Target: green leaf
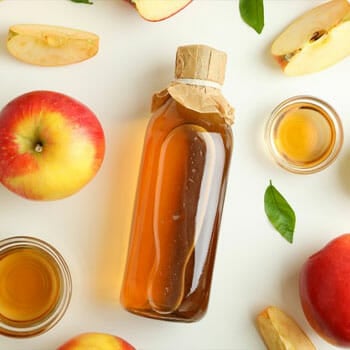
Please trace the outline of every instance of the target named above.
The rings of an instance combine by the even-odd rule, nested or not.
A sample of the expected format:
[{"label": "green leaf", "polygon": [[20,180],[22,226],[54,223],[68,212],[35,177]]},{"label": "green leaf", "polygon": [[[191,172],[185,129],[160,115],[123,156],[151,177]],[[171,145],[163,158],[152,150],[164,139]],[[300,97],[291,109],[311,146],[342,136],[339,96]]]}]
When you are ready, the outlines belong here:
[{"label": "green leaf", "polygon": [[273,186],[271,181],[265,192],[264,198],[264,202],[265,212],[269,220],[274,227],[289,243],[293,243],[293,237],[295,226],[296,221],[296,217],[294,211],[286,200],[277,189]]},{"label": "green leaf", "polygon": [[93,4],[93,2],[89,0],[71,0],[72,2],[81,3],[89,4]]},{"label": "green leaf", "polygon": [[239,7],[241,16],[244,21],[258,33],[260,34],[262,32],[264,25],[264,5],[263,0],[240,0],[239,3]]}]

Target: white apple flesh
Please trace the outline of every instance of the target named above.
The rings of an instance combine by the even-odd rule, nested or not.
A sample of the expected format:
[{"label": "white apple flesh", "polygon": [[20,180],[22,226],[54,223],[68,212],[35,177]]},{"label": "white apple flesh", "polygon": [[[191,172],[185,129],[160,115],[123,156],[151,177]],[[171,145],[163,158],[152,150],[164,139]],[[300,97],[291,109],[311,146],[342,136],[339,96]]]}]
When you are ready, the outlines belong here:
[{"label": "white apple flesh", "polygon": [[99,37],[95,34],[79,30],[57,26],[33,24],[21,24],[19,25],[14,25],[10,27],[7,42],[7,49],[14,57],[24,62],[35,65],[48,66],[56,66],[72,64],[83,61],[96,55],[99,47]]},{"label": "white apple flesh", "polygon": [[289,25],[276,39],[273,43],[271,49],[271,53],[280,65],[286,75],[292,76],[308,74],[320,71],[338,62],[346,57],[350,54],[350,3],[346,0],[332,0],[308,11]]},{"label": "white apple flesh", "polygon": [[350,44],[348,43],[350,36],[350,21],[346,21],[336,27],[316,41],[306,47],[293,57],[289,61],[285,69],[285,73],[291,76],[308,74],[309,73],[321,71],[338,62],[350,55]]},{"label": "white apple flesh", "polygon": [[136,8],[139,14],[145,19],[149,21],[160,21],[168,18],[174,15],[187,6],[192,0],[165,0],[167,1],[161,0],[129,0]]}]

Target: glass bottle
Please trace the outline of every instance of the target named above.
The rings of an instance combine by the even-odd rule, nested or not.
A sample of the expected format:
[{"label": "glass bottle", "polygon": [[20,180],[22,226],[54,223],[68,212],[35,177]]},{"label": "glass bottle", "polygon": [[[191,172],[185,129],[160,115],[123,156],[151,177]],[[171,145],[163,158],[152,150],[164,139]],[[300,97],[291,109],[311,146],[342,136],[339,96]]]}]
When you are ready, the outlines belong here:
[{"label": "glass bottle", "polygon": [[148,317],[167,320],[189,322],[198,320],[206,313],[208,303],[219,229],[227,181],[230,159],[233,145],[231,127],[233,120],[233,110],[221,94],[220,87],[224,79],[226,60],[226,53],[201,45],[192,45],[178,48],[176,59],[175,80],[168,88],[153,96],[152,115],[146,133],[134,211],[128,255],[121,294],[121,303],[130,312]]}]

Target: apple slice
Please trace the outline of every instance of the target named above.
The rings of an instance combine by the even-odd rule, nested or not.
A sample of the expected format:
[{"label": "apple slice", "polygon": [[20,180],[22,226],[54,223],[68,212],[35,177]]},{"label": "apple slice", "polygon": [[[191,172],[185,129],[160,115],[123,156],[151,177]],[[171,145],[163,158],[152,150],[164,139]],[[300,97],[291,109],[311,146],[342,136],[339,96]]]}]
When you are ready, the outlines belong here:
[{"label": "apple slice", "polygon": [[130,3],[134,5],[140,15],[145,19],[149,21],[160,21],[168,18],[172,16],[187,6],[192,0],[133,0],[129,0]]},{"label": "apple slice", "polygon": [[308,11],[289,25],[276,39],[273,43],[271,49],[271,53],[280,65],[285,74],[291,76],[301,75],[316,72],[324,69],[338,62],[350,54],[350,3],[346,0],[332,0]]},{"label": "apple slice", "polygon": [[301,329],[294,320],[287,315],[281,310],[274,306],[270,306],[263,310],[257,317],[257,324],[258,328],[268,350],[316,350],[315,347],[307,336]]},{"label": "apple slice", "polygon": [[16,58],[27,63],[44,66],[55,66],[66,65],[82,61],[92,57],[98,52],[99,42],[99,37],[95,34],[89,32],[57,26],[34,24],[22,24],[11,26],[8,33],[7,46],[8,51]]}]

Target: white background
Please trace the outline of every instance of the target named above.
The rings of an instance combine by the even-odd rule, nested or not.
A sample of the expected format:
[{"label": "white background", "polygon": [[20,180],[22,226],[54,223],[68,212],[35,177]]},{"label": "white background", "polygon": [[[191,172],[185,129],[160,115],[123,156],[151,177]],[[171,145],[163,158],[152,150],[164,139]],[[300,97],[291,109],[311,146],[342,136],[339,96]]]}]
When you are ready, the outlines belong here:
[{"label": "white background", "polygon": [[[30,235],[45,239],[59,249],[69,264],[73,278],[74,290],[70,307],[61,322],[47,334],[21,341],[0,336],[0,350],[54,350],[67,339],[81,332],[94,331],[113,333],[126,339],[139,350],[251,350],[264,348],[254,324],[255,315],[268,304],[277,305],[293,316],[310,336],[319,350],[334,349],[314,333],[305,320],[298,299],[298,272],[305,259],[331,239],[350,229],[350,141],[347,137],[350,124],[349,84],[350,60],[345,60],[322,73],[290,79],[282,74],[268,53],[271,41],[295,16],[322,2],[315,0],[265,0],[266,25],[262,35],[258,35],[241,21],[236,0],[196,0],[185,9],[168,20],[157,23],[145,22],[126,2],[119,0],[95,0],[93,5],[76,4],[65,0],[5,0],[0,2],[0,107],[24,92],[39,89],[47,89],[66,93],[88,105],[99,117],[105,131],[107,149],[104,164],[95,179],[81,191],[70,198],[53,202],[36,202],[25,200],[0,187],[0,237]],[[236,121],[234,125],[235,145],[218,248],[209,309],[204,319],[192,325],[152,320],[132,315],[123,310],[118,300],[127,246],[131,212],[144,131],[152,93],[163,88],[172,79],[176,46],[194,43],[207,44],[227,52],[229,57],[224,94],[236,109]],[[289,173],[275,165],[266,152],[263,140],[263,126],[270,112],[281,100],[299,94],[311,94],[330,102],[342,117],[345,133],[345,143],[339,159],[329,168],[315,175],[297,175]],[[17,61],[6,52],[5,44],[8,27],[17,23],[33,23],[56,24],[88,30],[100,35],[100,51],[95,58],[72,66],[48,68],[31,66]],[[275,232],[267,221],[263,208],[263,194],[270,178],[296,210],[297,220],[294,245],[290,245]]]}]

